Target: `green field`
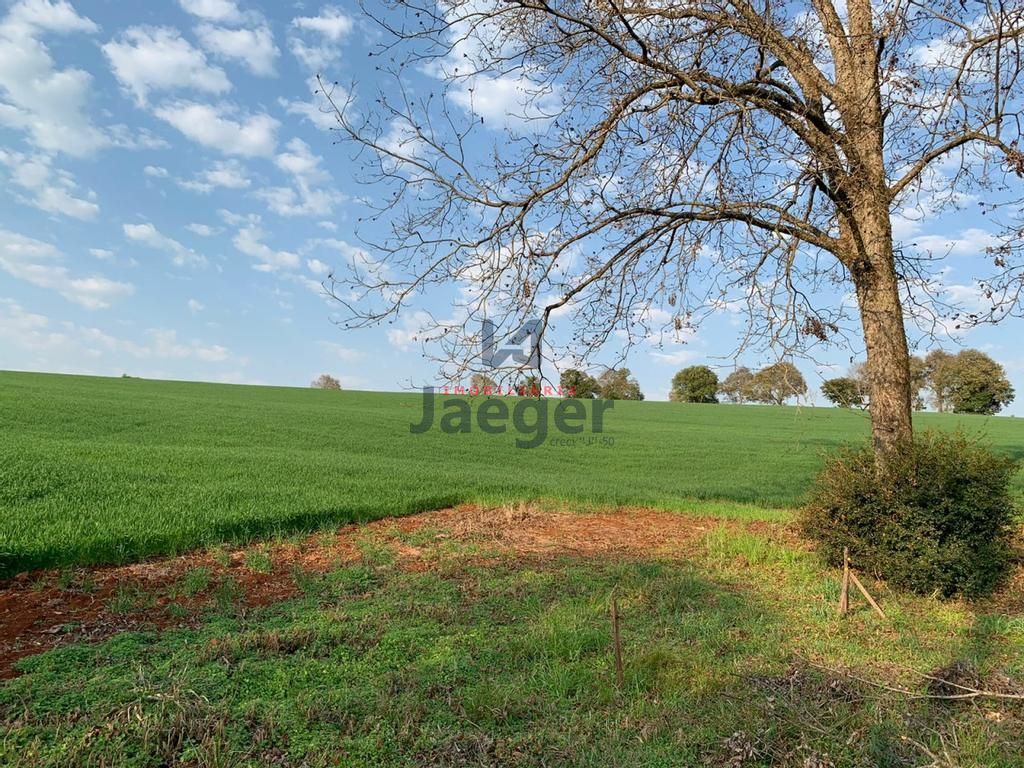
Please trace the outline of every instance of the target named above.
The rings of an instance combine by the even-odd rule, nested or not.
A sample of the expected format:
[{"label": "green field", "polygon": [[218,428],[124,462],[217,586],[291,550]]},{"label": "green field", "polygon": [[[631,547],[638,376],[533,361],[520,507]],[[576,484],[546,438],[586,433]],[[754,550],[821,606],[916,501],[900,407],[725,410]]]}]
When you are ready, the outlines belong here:
[{"label": "green field", "polygon": [[[673,510],[692,509],[694,500],[717,500],[769,509],[796,505],[820,466],[823,455],[842,443],[864,439],[869,429],[866,414],[839,409],[618,402],[606,416],[603,436],[615,442],[516,449],[514,435],[460,434],[410,434],[409,425],[420,420],[422,395],[328,391],[0,372],[0,574],[44,566],[128,561],[156,553],[173,553],[221,541],[236,541],[435,508],[464,501],[501,502],[523,499],[545,499],[581,505],[645,505]],[[1016,457],[1024,457],[1024,422],[1014,419],[919,414],[919,427],[964,428]],[[1018,476],[1017,488],[1024,493],[1024,476]]]},{"label": "green field", "polygon": [[[28,768],[78,766],[225,768],[635,766],[844,768],[848,766],[1024,766],[1024,579],[1019,571],[991,600],[949,601],[901,593],[863,574],[887,614],[878,618],[855,593],[849,616],[836,615],[840,579],[795,532],[790,514],[831,449],[867,436],[866,415],[833,409],[616,402],[597,443],[517,449],[511,435],[410,433],[409,424],[420,420],[421,396],[0,373],[0,563],[5,576],[37,566],[62,566],[0,583],[0,673],[18,675],[0,684],[0,764]],[[1024,455],[1024,428],[1017,419],[919,415],[919,426],[969,430],[1015,458]],[[622,684],[618,685],[609,611],[613,598],[621,616]],[[81,566],[188,550],[180,557],[108,570]],[[466,501],[484,504],[408,517],[410,513]],[[338,524],[406,514],[404,518],[338,529]],[[961,684],[986,694],[963,701]]]}]

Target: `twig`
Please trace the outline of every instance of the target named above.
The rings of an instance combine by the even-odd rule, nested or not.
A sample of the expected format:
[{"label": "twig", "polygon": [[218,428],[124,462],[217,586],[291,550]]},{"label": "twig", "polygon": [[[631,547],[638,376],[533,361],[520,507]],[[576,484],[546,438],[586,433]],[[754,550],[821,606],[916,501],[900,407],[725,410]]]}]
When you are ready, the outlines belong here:
[{"label": "twig", "polygon": [[953,683],[921,673],[916,673],[931,680],[965,690],[967,692],[960,694],[921,694],[902,688],[891,686],[854,675],[850,672],[833,668],[813,661],[806,660],[810,666],[877,688],[902,695],[911,699],[934,700],[968,700],[980,698],[988,698],[1008,700],[1024,701],[1024,695],[1018,694],[1001,693],[982,689],[971,688]]},{"label": "twig", "polygon": [[838,611],[840,615],[844,615],[848,612],[849,606],[849,579],[850,575],[849,562],[849,555],[848,548],[844,547],[843,555],[844,559],[843,573],[839,603]]},{"label": "twig", "polygon": [[956,768],[956,764],[951,761],[944,747],[945,759],[939,757],[920,742],[913,739],[905,735],[901,735],[901,740],[907,743],[911,744],[922,752],[933,761],[927,768],[941,768],[945,766],[952,768]]},{"label": "twig", "polygon": [[611,609],[612,629],[615,663],[616,683],[616,687],[619,691],[623,688],[623,680],[624,676],[623,667],[623,662],[620,631],[620,620],[618,608],[617,597],[613,594],[611,604]]},{"label": "twig", "polygon": [[883,620],[887,617],[884,612],[869,593],[856,575],[856,574],[851,571],[849,575],[851,579],[872,607]]}]

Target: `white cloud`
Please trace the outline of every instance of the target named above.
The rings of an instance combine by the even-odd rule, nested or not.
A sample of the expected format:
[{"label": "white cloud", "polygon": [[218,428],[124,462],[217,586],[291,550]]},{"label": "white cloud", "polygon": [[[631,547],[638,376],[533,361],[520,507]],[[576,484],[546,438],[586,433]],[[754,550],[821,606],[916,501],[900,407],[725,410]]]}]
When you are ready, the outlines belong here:
[{"label": "white cloud", "polygon": [[330,265],[316,258],[307,260],[307,266],[310,271],[318,275],[327,275],[331,270]]},{"label": "white cloud", "polygon": [[[308,101],[279,99],[278,104],[284,109],[287,114],[300,116],[321,130],[330,130],[338,126],[336,115],[333,109],[324,101],[320,99],[316,93],[319,89],[319,85],[314,77],[309,81],[311,96]],[[337,97],[339,101],[343,103],[347,97],[339,89],[333,95]]]},{"label": "white cloud", "polygon": [[408,351],[412,345],[420,343],[428,330],[435,328],[437,324],[430,314],[421,310],[403,314],[400,319],[400,327],[387,330],[388,343],[403,351]]},{"label": "white cloud", "polygon": [[154,329],[148,332],[151,340],[151,352],[154,356],[164,358],[192,358],[206,362],[223,362],[229,360],[230,354],[226,347],[219,345],[207,345],[197,341],[185,342],[179,341],[176,331],[163,329]]},{"label": "white cloud", "polygon": [[49,324],[49,318],[43,315],[29,312],[11,299],[0,299],[0,310],[4,320],[0,325],[0,337],[37,347],[42,346],[43,339],[36,335],[41,333]]},{"label": "white cloud", "polygon": [[194,314],[201,312],[205,309],[205,305],[195,299],[188,299],[187,306],[190,312]]},{"label": "white cloud", "polygon": [[231,226],[239,226],[250,220],[248,217],[238,214],[226,209],[218,209],[217,214],[225,223]]},{"label": "white cloud", "polygon": [[[137,361],[165,361],[188,360],[217,364],[229,362],[245,365],[248,361],[244,358],[234,356],[226,347],[197,340],[180,340],[176,331],[164,329],[148,329],[140,341],[116,337],[96,327],[85,326],[66,321],[56,322],[44,315],[28,311],[12,300],[0,298],[0,340],[7,340],[13,348],[21,348],[30,354],[22,364],[28,370],[57,370],[78,373],[93,371],[110,374],[124,371]],[[167,377],[167,373],[158,371],[151,375]]]},{"label": "white cloud", "polygon": [[671,352],[655,351],[650,352],[651,357],[660,362],[675,365],[680,365],[691,361],[696,358],[697,354],[694,350],[686,349]]},{"label": "white cloud", "polygon": [[124,31],[119,39],[103,45],[102,49],[109,60],[115,75],[124,88],[133,94],[138,104],[145,105],[149,91],[192,89],[219,95],[231,89],[231,84],[222,68],[210,64],[201,50],[194,47],[175,29],[167,27],[131,27]]},{"label": "white cloud", "polygon": [[109,249],[95,248],[90,248],[89,253],[96,258],[105,261],[110,261],[114,259],[115,253]]},{"label": "white cloud", "polygon": [[999,239],[991,233],[979,228],[968,228],[955,237],[935,235],[921,235],[914,238],[913,243],[918,248],[939,256],[975,256],[984,255],[987,248],[999,245]]},{"label": "white cloud", "polygon": [[535,81],[526,73],[511,75],[486,74],[502,57],[514,53],[508,46],[509,36],[493,12],[501,4],[499,0],[470,0],[464,5],[460,3],[445,5],[443,12],[449,25],[447,30],[450,49],[447,55],[424,65],[423,70],[428,74],[453,84],[452,101],[464,109],[483,118],[487,126],[500,130],[516,123],[548,121],[560,111],[560,95],[553,86]]},{"label": "white cloud", "polygon": [[144,174],[154,178],[164,178],[168,177],[169,173],[167,169],[162,167],[157,166],[147,165],[144,169]]},{"label": "white cloud", "polygon": [[353,26],[353,22],[351,18],[345,15],[337,8],[333,6],[324,6],[317,17],[299,17],[292,20],[292,26],[301,30],[316,32],[332,42],[338,42],[350,32]]},{"label": "white cloud", "polygon": [[280,122],[266,114],[249,115],[227,105],[216,106],[188,101],[175,101],[155,109],[156,116],[172,125],[187,137],[204,146],[215,148],[227,155],[252,156],[266,156],[272,154],[276,145],[276,134]]},{"label": "white cloud", "polygon": [[386,283],[393,278],[388,264],[377,260],[365,249],[336,238],[311,239],[307,245],[307,250],[322,247],[337,253],[345,264],[352,269]]},{"label": "white cloud", "polygon": [[150,223],[141,224],[123,224],[124,235],[130,240],[144,244],[154,249],[163,251],[171,255],[174,264],[180,266],[191,264],[201,265],[206,263],[206,258],[181,244],[181,243],[161,233]]},{"label": "white cloud", "polygon": [[83,70],[72,68],[58,70],[47,46],[39,39],[46,34],[96,33],[99,28],[90,19],[78,15],[66,0],[23,0],[11,6],[8,13],[0,22],[0,125],[25,132],[33,145],[44,151],[84,157],[112,143],[112,138],[92,123],[86,111],[91,97],[91,76]]},{"label": "white cloud", "polygon": [[233,29],[206,24],[201,24],[196,31],[202,45],[208,51],[220,58],[239,61],[254,75],[270,76],[275,74],[275,62],[279,52],[273,41],[273,36],[269,27],[265,25],[252,29],[243,28]]},{"label": "white cloud", "polygon": [[0,230],[0,268],[15,277],[38,287],[56,291],[66,299],[89,309],[107,308],[112,301],[132,294],[135,286],[100,276],[75,277],[63,264],[63,254],[52,244],[6,230]]},{"label": "white cloud", "polygon": [[334,205],[344,198],[336,191],[323,186],[331,181],[330,175],[320,167],[321,158],[313,153],[304,141],[294,138],[287,145],[287,151],[280,154],[275,158],[275,163],[280,170],[292,177],[293,187],[267,187],[256,192],[255,196],[264,201],[272,212],[282,216],[297,216],[304,215],[321,216],[331,213]]},{"label": "white cloud", "polygon": [[208,194],[215,188],[235,189],[235,190],[248,188],[252,183],[246,174],[246,170],[239,162],[232,160],[216,162],[209,168],[196,175],[192,180],[178,182],[181,187],[204,194]]},{"label": "white cloud", "polygon": [[188,13],[203,19],[210,21],[225,23],[242,21],[244,17],[234,0],[179,0],[181,7]]},{"label": "white cloud", "polygon": [[236,250],[261,262],[253,268],[267,272],[283,268],[291,269],[299,266],[301,260],[297,254],[286,251],[278,251],[271,248],[262,242],[263,234],[257,223],[251,223],[250,225],[239,230],[233,240]]},{"label": "white cloud", "polygon": [[289,47],[295,57],[305,66],[315,72],[320,72],[326,66],[339,60],[342,52],[340,44],[354,26],[353,20],[334,6],[324,6],[317,16],[298,17],[293,19],[291,26],[294,31],[289,40]]},{"label": "white cloud", "polygon": [[107,129],[111,146],[129,150],[159,150],[168,149],[172,146],[164,139],[154,134],[147,128],[141,128],[131,129],[127,126],[122,124],[109,125]]},{"label": "white cloud", "polygon": [[310,178],[319,181],[328,178],[326,173],[319,169],[320,158],[312,153],[308,145],[300,139],[296,138],[289,141],[287,147],[288,151],[280,154],[275,158],[275,163],[280,169],[297,177]]},{"label": "white cloud", "polygon": [[197,235],[204,237],[210,237],[217,233],[219,230],[204,224],[198,223],[190,223],[185,228]]},{"label": "white cloud", "polygon": [[318,346],[326,353],[336,357],[345,362],[354,362],[363,357],[363,353],[358,350],[341,345],[334,342],[326,341],[318,341]]},{"label": "white cloud", "polygon": [[92,33],[98,30],[97,25],[89,19],[78,15],[71,4],[65,0],[21,0],[12,6],[5,23],[14,26],[22,26],[64,34],[74,32]]},{"label": "white cloud", "polygon": [[93,219],[99,211],[99,205],[94,202],[95,194],[89,190],[84,198],[75,196],[77,185],[69,172],[52,169],[50,157],[43,155],[28,156],[17,152],[8,152],[0,149],[0,163],[10,169],[10,181],[17,187],[28,192],[21,200],[46,212],[60,214],[83,220]]},{"label": "white cloud", "polygon": [[451,94],[452,101],[467,111],[482,117],[490,127],[500,129],[512,123],[524,123],[532,121],[545,121],[558,114],[560,102],[558,95],[551,87],[535,83],[527,78],[506,76],[496,77],[481,75],[461,83]]}]

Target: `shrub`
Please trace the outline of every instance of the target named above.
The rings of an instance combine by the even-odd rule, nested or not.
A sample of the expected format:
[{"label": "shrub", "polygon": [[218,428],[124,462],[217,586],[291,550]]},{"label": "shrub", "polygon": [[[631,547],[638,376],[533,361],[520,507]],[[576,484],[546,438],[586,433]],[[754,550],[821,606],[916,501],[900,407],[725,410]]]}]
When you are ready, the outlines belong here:
[{"label": "shrub", "polygon": [[997,455],[961,434],[924,433],[878,468],[871,447],[848,449],[830,459],[817,481],[810,501],[801,512],[801,525],[805,535],[818,542],[821,555],[832,565],[842,565],[843,548],[848,546],[852,564],[888,581],[892,585],[925,594],[980,596],[990,592],[1007,573],[1013,560],[1011,524],[1017,512],[1009,488],[1017,463],[1010,458]]},{"label": "shrub", "polygon": [[313,381],[310,386],[314,388],[339,391],[342,389],[341,385],[338,379],[328,374],[321,374],[318,378]]}]

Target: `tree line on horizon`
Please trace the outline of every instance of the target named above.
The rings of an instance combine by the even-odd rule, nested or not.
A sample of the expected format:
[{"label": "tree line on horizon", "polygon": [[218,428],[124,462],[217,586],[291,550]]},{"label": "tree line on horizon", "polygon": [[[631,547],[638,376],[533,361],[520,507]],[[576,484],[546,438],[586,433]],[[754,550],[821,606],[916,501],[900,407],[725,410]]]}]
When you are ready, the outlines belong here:
[{"label": "tree line on horizon", "polygon": [[[645,399],[638,382],[628,368],[607,368],[596,377],[577,369],[568,369],[560,374],[559,387],[562,395],[583,399],[629,400],[640,401]],[[470,382],[470,392],[476,394],[488,394],[500,392],[500,387],[493,378],[481,373],[472,375]],[[538,397],[545,394],[545,387],[540,376],[531,375],[512,388],[520,395]]]},{"label": "tree line on horizon", "polygon": [[789,399],[806,395],[808,389],[805,379],[793,363],[786,361],[780,361],[753,372],[749,367],[738,367],[722,381],[712,369],[705,365],[690,366],[679,371],[673,376],[669,397],[670,401],[697,403],[719,403],[721,398],[730,403],[759,403],[782,405]]},{"label": "tree line on horizon", "polygon": [[[965,349],[955,354],[937,348],[926,355],[911,357],[911,386],[914,410],[922,410],[929,404],[938,412],[993,415],[1014,401],[1015,393],[1003,366],[978,349]],[[791,361],[779,361],[758,370],[742,366],[735,369],[723,381],[708,365],[694,365],[681,369],[672,377],[669,400],[675,402],[702,403],[755,403],[781,405],[794,398],[807,396],[808,387],[803,375]],[[607,368],[596,377],[574,367],[562,372],[559,380],[560,394],[583,399],[631,400],[640,401],[646,399],[637,380],[628,368]],[[866,364],[862,362],[853,365],[847,375],[825,380],[821,387],[822,396],[837,407],[867,409],[870,405],[870,382]],[[540,377],[533,374],[514,387],[522,396],[541,396],[545,390]],[[482,395],[500,390],[492,378],[478,373],[471,378],[471,389]],[[311,386],[322,389],[342,389],[336,378],[323,373]]]},{"label": "tree line on horizon", "polygon": [[[954,354],[937,348],[923,357],[911,357],[911,388],[914,410],[923,410],[928,403],[939,412],[993,415],[1014,401],[1015,394],[1002,365],[980,350],[966,349]],[[706,365],[695,365],[682,369],[673,376],[669,399],[676,402],[717,403],[722,399],[734,403],[763,403],[782,405],[789,399],[806,395],[808,388],[799,370],[791,362],[781,361],[757,371],[744,367],[737,368],[721,382],[716,372]],[[841,408],[869,408],[871,386],[866,364],[857,362],[846,376],[829,379],[823,382],[821,392],[828,401]]]},{"label": "tree line on horizon", "polygon": [[[982,351],[968,348],[955,354],[939,349],[933,350],[923,357],[912,356],[910,362],[912,403],[915,410],[922,410],[929,404],[938,412],[994,415],[1014,401],[1015,393],[1003,366]],[[823,396],[838,407],[866,409],[870,406],[870,385],[865,364],[857,363],[846,376],[826,380],[821,387]],[[927,390],[927,398],[921,391]]]}]

